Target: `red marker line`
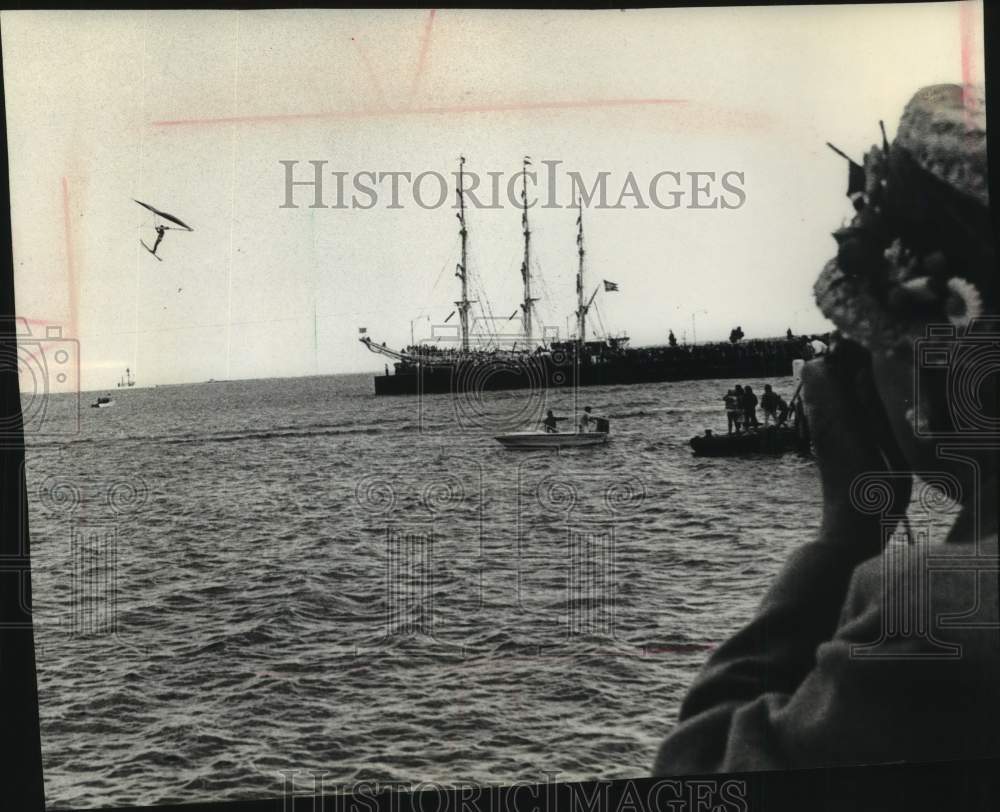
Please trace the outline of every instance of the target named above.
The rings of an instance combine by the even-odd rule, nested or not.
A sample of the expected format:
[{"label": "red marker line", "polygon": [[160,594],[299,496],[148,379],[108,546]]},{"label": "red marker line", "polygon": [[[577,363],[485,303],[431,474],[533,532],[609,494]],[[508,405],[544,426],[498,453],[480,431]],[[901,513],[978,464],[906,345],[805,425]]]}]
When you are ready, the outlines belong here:
[{"label": "red marker line", "polygon": [[373,67],[368,57],[366,49],[362,45],[356,38],[351,37],[351,41],[355,46],[375,95],[380,103],[380,109],[384,109],[388,108],[388,103]]},{"label": "red marker line", "polygon": [[418,59],[410,92],[410,102],[411,106],[416,100],[419,87],[426,65],[430,47],[430,43],[431,33],[436,12],[436,9],[431,9],[428,14],[421,41]]},{"label": "red marker line", "polygon": [[78,298],[78,284],[76,262],[72,237],[72,225],[70,213],[69,193],[67,177],[62,176],[62,195],[65,237],[65,245],[67,260],[67,279],[69,303],[69,315],[67,327],[67,336],[77,336]]},{"label": "red marker line", "polygon": [[27,324],[43,326],[58,325],[62,323],[60,321],[43,319],[38,319],[20,316],[15,316],[15,320],[24,322]]},{"label": "red marker line", "polygon": [[966,0],[959,5],[959,18],[961,45],[961,65],[963,85],[969,85],[973,79],[974,56],[973,49],[973,23],[972,18],[973,12],[972,3]]},{"label": "red marker line", "polygon": [[151,121],[151,126],[164,127],[210,125],[273,123],[327,119],[356,119],[392,116],[461,114],[547,110],[593,109],[638,106],[682,105],[688,103],[685,99],[649,98],[618,99],[574,100],[534,102],[519,102],[492,104],[409,107],[405,108],[363,109],[352,111],[335,111],[308,113],[193,118]]}]

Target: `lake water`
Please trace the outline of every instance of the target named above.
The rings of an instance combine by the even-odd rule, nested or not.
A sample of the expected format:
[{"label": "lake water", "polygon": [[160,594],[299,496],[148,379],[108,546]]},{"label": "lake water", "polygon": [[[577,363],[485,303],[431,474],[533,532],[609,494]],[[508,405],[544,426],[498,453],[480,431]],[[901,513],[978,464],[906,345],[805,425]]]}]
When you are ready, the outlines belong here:
[{"label": "lake water", "polygon": [[[682,694],[710,650],[747,620],[790,549],[810,536],[821,509],[815,465],[796,456],[734,460],[692,458],[686,441],[706,428],[725,430],[721,396],[734,381],[706,381],[585,389],[578,402],[611,419],[612,441],[605,447],[539,452],[503,450],[492,437],[550,409],[572,416],[573,395],[519,392],[375,399],[369,375],[214,383],[116,391],[112,408],[90,409],[84,396],[75,430],[72,397],[53,397],[45,404],[47,421],[73,429],[67,437],[30,430],[27,456],[42,738],[48,804],[98,806],[280,796],[287,771],[325,770],[327,787],[359,781],[478,783],[636,777],[648,774],[658,745],[674,722]],[[787,399],[793,382],[770,379]]]}]

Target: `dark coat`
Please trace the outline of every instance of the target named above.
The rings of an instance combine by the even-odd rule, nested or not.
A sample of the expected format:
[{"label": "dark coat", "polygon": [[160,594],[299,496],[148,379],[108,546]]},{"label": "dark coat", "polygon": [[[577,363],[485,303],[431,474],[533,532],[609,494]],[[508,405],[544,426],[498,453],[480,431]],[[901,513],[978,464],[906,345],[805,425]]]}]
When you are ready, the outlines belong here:
[{"label": "dark coat", "polygon": [[[856,566],[836,543],[817,541],[796,550],[769,590],[755,619],[712,654],[682,703],[678,725],[661,745],[654,769],[656,776],[872,763],[1000,756],[1000,631],[998,625],[996,505],[985,517],[978,559],[967,509],[944,544],[887,547],[885,552]],[[891,614],[892,598],[910,595],[904,609],[927,622],[928,635],[891,633],[898,622]],[[913,590],[914,576],[930,571],[927,593]]]}]

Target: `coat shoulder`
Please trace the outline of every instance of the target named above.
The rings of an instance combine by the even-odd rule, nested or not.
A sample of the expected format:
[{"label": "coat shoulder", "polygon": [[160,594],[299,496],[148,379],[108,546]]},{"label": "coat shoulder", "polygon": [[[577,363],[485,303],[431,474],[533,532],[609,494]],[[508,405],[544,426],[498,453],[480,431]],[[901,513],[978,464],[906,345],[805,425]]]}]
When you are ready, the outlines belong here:
[{"label": "coat shoulder", "polygon": [[1000,577],[996,533],[977,543],[935,543],[890,544],[882,554],[866,561],[854,571],[841,617],[838,635],[854,642],[877,631],[882,639],[893,639],[907,649],[928,647],[935,650],[956,650],[968,652],[969,646],[992,659],[1000,659]]}]

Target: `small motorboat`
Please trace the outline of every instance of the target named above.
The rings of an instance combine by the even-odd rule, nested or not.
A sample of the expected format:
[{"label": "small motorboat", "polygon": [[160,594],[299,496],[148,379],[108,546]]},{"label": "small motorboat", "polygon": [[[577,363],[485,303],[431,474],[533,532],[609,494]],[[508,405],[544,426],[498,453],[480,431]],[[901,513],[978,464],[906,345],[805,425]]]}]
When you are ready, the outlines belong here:
[{"label": "small motorboat", "polygon": [[601,432],[560,432],[522,431],[497,436],[495,439],[507,448],[551,448],[592,446],[606,443],[608,439],[608,434]]},{"label": "small motorboat", "polygon": [[695,456],[715,456],[776,455],[796,451],[808,454],[809,446],[808,436],[794,427],[778,426],[770,426],[739,433],[715,435],[711,430],[706,430],[704,435],[694,437],[689,442]]},{"label": "small motorboat", "polygon": [[112,398],[108,397],[98,397],[94,403],[90,404],[92,408],[104,408],[112,406],[115,402]]},{"label": "small motorboat", "polygon": [[609,422],[602,418],[595,418],[596,431],[560,432],[550,432],[537,430],[514,432],[497,436],[495,439],[507,448],[518,448],[529,449],[575,447],[602,445],[608,442],[609,434]]}]

